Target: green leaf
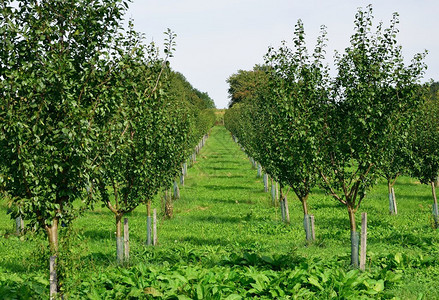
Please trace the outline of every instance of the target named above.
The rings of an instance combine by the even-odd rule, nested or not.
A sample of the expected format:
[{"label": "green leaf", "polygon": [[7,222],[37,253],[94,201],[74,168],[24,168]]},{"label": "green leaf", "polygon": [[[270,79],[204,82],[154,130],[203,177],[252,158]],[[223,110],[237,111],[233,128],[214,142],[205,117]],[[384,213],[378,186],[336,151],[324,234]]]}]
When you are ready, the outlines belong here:
[{"label": "green leaf", "polygon": [[314,286],[321,290],[325,290],[324,289],[319,282],[317,277],[313,276],[312,276],[308,278],[308,282],[312,284]]},{"label": "green leaf", "polygon": [[240,295],[236,294],[231,294],[224,299],[226,300],[239,300],[243,299]]}]

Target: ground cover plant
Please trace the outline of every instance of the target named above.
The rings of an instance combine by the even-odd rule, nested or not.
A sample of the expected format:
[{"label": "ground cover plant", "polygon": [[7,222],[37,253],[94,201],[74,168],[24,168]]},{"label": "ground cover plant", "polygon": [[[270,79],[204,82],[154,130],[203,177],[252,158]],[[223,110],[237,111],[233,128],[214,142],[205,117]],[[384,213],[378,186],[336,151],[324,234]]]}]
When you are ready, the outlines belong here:
[{"label": "ground cover plant", "polygon": [[[131,261],[125,268],[116,264],[114,249],[114,217],[108,209],[96,207],[93,211],[86,212],[68,227],[60,228],[60,266],[64,271],[61,279],[61,290],[67,299],[124,299],[128,298],[187,299],[241,299],[252,298],[271,299],[276,298],[307,299],[324,298],[352,299],[367,298],[434,299],[439,297],[434,285],[439,275],[438,251],[439,237],[433,228],[431,190],[415,179],[402,176],[396,183],[399,196],[398,215],[388,215],[387,182],[383,179],[370,193],[361,210],[369,213],[368,261],[366,271],[352,270],[350,266],[350,247],[344,242],[349,236],[348,221],[345,215],[345,208],[317,188],[311,192],[308,203],[316,217],[316,242],[308,247],[303,237],[303,212],[299,201],[291,201],[290,210],[291,224],[287,225],[282,222],[278,207],[273,207],[270,193],[265,193],[262,179],[258,178],[247,157],[222,126],[214,127],[206,144],[197,157],[197,161],[188,171],[184,187],[180,187],[181,198],[174,203],[174,219],[159,221],[159,244],[155,247],[146,246],[146,206],[141,206],[127,215],[130,220]],[[6,199],[2,199],[0,209],[0,252],[0,295],[5,299],[47,298],[49,293],[47,260],[48,242],[43,235],[29,232],[21,236],[15,236],[14,222],[6,215],[8,208]],[[152,207],[159,207],[160,199],[155,197]]]}]

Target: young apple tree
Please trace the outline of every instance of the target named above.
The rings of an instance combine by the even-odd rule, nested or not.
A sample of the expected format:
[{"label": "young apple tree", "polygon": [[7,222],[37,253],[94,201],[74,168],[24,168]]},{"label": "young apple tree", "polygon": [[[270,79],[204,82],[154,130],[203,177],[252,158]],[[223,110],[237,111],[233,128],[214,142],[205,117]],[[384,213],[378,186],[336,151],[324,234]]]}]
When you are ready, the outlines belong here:
[{"label": "young apple tree", "polygon": [[416,54],[409,66],[404,65],[400,47],[396,41],[398,15],[394,14],[389,27],[384,29],[381,22],[377,27],[376,32],[372,32],[372,7],[368,6],[367,10],[359,9],[355,18],[355,32],[351,38],[351,45],[345,49],[345,54],[336,56],[336,63],[338,74],[334,82],[333,95],[326,105],[326,119],[321,138],[321,164],[320,173],[324,182],[324,188],[338,201],[347,207],[350,224],[352,252],[351,261],[353,266],[358,267],[358,236],[355,215],[368,190],[374,185],[378,170],[386,158],[382,149],[388,147],[387,142],[394,126],[403,125],[411,117],[410,113],[420,102],[418,82],[425,68],[423,61],[425,54]]}]

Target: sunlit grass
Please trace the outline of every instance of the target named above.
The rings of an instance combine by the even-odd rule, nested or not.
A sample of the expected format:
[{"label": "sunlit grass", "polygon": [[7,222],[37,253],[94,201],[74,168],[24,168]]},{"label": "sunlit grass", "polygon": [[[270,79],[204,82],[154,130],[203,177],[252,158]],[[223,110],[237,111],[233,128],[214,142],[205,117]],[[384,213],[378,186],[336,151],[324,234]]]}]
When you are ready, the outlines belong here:
[{"label": "sunlit grass", "polygon": [[[290,191],[289,197],[291,225],[283,225],[278,207],[273,207],[270,193],[264,193],[262,178],[258,178],[247,157],[233,141],[223,127],[214,127],[206,145],[198,156],[197,161],[189,170],[184,186],[180,187],[181,199],[174,202],[174,217],[169,220],[159,219],[159,245],[155,248],[145,246],[146,234],[146,209],[143,205],[129,215],[132,266],[141,263],[160,266],[169,261],[179,265],[197,265],[207,269],[215,266],[234,255],[242,256],[246,253],[256,253],[259,257],[268,256],[289,257],[293,261],[309,260],[338,261],[340,267],[348,271],[350,258],[349,223],[346,208],[317,188],[309,198],[309,208],[316,221],[316,240],[314,244],[306,246],[301,205]],[[398,206],[398,216],[389,216],[387,188],[383,180],[367,195],[357,215],[357,223],[361,222],[361,212],[368,212],[368,270],[380,270],[386,257],[400,253],[408,257],[438,257],[439,236],[437,231],[433,229],[431,216],[432,200],[430,189],[407,177],[400,177],[395,187]],[[64,267],[68,274],[65,289],[75,289],[83,280],[92,279],[97,273],[108,272],[115,268],[115,216],[106,208],[97,207],[78,218],[70,229],[63,229],[62,251],[65,258]],[[48,273],[45,258],[47,243],[43,235],[28,234],[21,238],[13,235],[14,223],[6,214],[7,204],[5,200],[1,203],[0,234],[0,251],[4,254],[0,258],[0,271],[6,274],[44,275]],[[439,292],[433,287],[439,275],[438,263],[425,267],[404,265],[402,282],[390,288],[390,293],[405,299],[414,299],[421,293],[428,299],[439,298]],[[160,211],[160,197],[155,197],[153,206]]]}]

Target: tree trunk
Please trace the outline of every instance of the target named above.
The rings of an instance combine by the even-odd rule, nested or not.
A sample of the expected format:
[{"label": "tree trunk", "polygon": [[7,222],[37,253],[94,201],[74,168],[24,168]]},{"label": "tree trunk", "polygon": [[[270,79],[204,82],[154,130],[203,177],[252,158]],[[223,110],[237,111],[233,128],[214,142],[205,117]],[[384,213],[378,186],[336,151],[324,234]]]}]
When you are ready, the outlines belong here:
[{"label": "tree trunk", "polygon": [[52,223],[50,226],[46,226],[46,231],[48,236],[49,244],[50,251],[52,255],[57,255],[59,247],[58,246],[58,228],[59,222],[58,218],[54,218],[52,221]]},{"label": "tree trunk", "polygon": [[164,197],[165,199],[165,217],[170,219],[171,218],[173,217],[173,209],[172,198],[168,190],[166,190],[165,193]]},{"label": "tree trunk", "polygon": [[435,228],[438,228],[439,226],[439,217],[438,206],[436,193],[435,186],[435,184],[433,180],[431,183],[433,199],[434,200],[433,207],[433,215],[435,224]]},{"label": "tree trunk", "polygon": [[51,255],[50,258],[50,295],[50,299],[55,299],[58,293],[57,267],[56,266],[56,258],[58,255],[59,246],[58,240],[59,242],[58,235],[58,228],[59,222],[58,218],[54,218],[51,225],[45,228],[48,236],[49,246]]},{"label": "tree trunk", "polygon": [[117,262],[118,264],[122,264],[123,262],[123,246],[122,227],[122,219],[123,215],[122,213],[118,213],[115,217],[116,217],[116,246]]},{"label": "tree trunk", "polygon": [[312,241],[311,222],[310,217],[308,213],[307,202],[308,194],[305,196],[300,196],[296,194],[302,204],[304,216],[304,221],[303,221],[306,238],[307,242]]},{"label": "tree trunk", "polygon": [[358,268],[359,264],[359,237],[358,233],[356,229],[355,214],[355,209],[353,208],[353,204],[352,204],[348,202],[347,206],[349,217],[350,222],[351,242],[351,263],[354,268]]},{"label": "tree trunk", "polygon": [[308,215],[307,200],[307,199],[309,195],[308,193],[307,195],[303,197],[299,197],[299,201],[300,200],[302,204],[303,210],[304,215]]}]

